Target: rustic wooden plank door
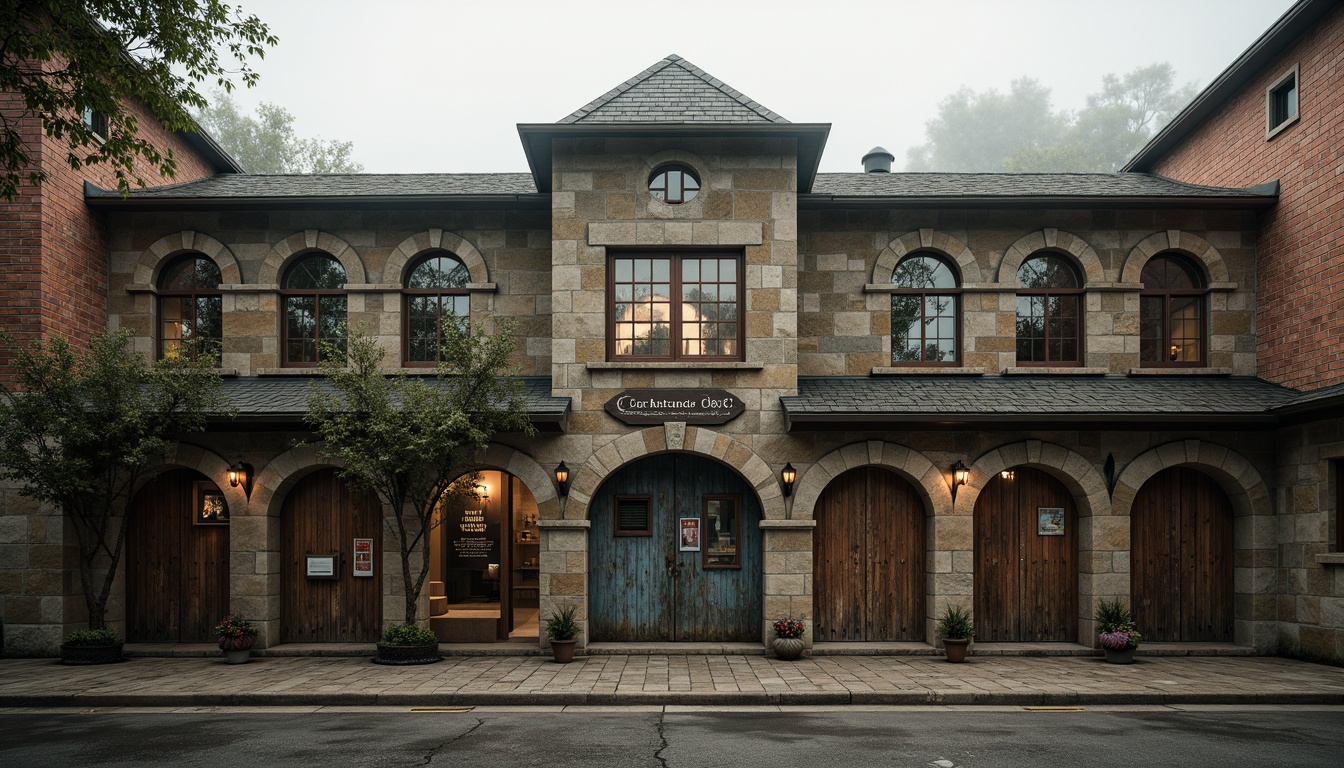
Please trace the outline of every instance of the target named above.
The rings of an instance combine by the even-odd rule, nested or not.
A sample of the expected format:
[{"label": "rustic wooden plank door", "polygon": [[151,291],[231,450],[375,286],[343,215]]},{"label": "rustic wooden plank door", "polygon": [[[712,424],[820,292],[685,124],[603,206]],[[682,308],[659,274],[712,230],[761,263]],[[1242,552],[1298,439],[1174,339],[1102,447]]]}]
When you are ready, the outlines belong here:
[{"label": "rustic wooden plank door", "polygon": [[1233,642],[1233,517],[1230,502],[1221,487],[1207,475],[1193,468],[1178,467],[1166,469],[1149,479],[1136,495],[1131,514],[1131,603],[1135,621],[1146,640],[1162,642]]},{"label": "rustic wooden plank door", "polygon": [[[381,544],[383,522],[381,506],[375,494],[355,491],[331,469],[322,469],[298,482],[286,497],[282,510],[281,642],[374,642],[380,637],[381,586],[384,563]],[[374,576],[357,578],[352,575],[354,538],[374,538]],[[337,579],[319,580],[306,578],[306,555],[335,555]]]},{"label": "rustic wooden plank door", "polygon": [[207,479],[193,470],[177,469],[166,471],[140,489],[133,503],[135,509],[126,544],[127,641],[132,642],[207,642],[214,639],[212,629],[229,609],[229,529],[228,525],[193,526],[194,482]]},{"label": "rustic wooden plank door", "polygon": [[[761,568],[760,507],[753,491],[730,468],[702,457],[671,453],[642,459],[612,474],[590,503],[589,630],[593,641],[753,641],[761,636]],[[740,504],[740,569],[704,569],[704,552],[679,552],[680,517],[703,518],[705,496],[722,497]],[[649,533],[645,535],[617,535],[616,506],[618,499],[649,501]]]},{"label": "rustic wooden plank door", "polygon": [[[975,538],[975,603],[976,639],[986,642],[1060,642],[1077,640],[1078,522],[1072,495],[1064,485],[1044,471],[1028,468],[1014,468],[1011,478],[995,475],[978,496],[974,512]],[[1063,508],[1064,535],[1040,535],[1038,525],[1041,508]]]},{"label": "rustic wooden plank door", "polygon": [[814,636],[816,640],[870,642],[920,640],[924,638],[925,549],[924,528],[925,508],[912,486],[894,473],[876,466],[849,470],[829,483],[817,502],[814,567]]}]

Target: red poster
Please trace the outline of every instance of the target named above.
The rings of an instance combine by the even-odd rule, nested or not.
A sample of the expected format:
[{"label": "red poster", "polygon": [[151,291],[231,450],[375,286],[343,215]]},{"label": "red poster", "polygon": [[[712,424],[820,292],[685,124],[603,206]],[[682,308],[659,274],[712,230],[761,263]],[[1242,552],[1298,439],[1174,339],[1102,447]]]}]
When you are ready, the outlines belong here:
[{"label": "red poster", "polygon": [[700,518],[680,518],[680,551],[700,551],[701,547],[700,540]]},{"label": "red poster", "polygon": [[373,538],[355,538],[354,546],[353,577],[373,577]]}]

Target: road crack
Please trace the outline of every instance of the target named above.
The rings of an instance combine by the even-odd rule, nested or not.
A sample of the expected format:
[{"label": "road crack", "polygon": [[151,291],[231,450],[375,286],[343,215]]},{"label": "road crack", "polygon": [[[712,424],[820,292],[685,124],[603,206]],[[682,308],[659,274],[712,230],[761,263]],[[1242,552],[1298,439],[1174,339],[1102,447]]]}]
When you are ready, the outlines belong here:
[{"label": "road crack", "polygon": [[477,718],[475,725],[462,733],[432,748],[425,754],[421,765],[430,765],[438,754],[445,748],[470,735],[483,726],[485,720]]},{"label": "road crack", "polygon": [[657,731],[660,741],[660,747],[655,753],[654,757],[663,768],[668,768],[668,762],[663,756],[663,752],[670,746],[666,737],[665,724],[666,712],[660,712],[657,727]]}]

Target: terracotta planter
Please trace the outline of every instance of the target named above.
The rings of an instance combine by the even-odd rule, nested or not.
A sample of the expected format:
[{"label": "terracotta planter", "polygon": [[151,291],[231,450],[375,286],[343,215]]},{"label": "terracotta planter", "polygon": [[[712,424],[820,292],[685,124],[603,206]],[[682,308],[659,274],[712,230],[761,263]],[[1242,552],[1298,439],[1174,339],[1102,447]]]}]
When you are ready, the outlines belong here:
[{"label": "terracotta planter", "polygon": [[90,665],[116,663],[124,660],[122,653],[124,645],[77,645],[61,644],[60,649],[61,663],[69,665]]},{"label": "terracotta planter", "polygon": [[377,643],[377,654],[373,660],[375,664],[392,665],[417,665],[435,663],[443,660],[438,651],[438,642],[430,644],[409,646],[403,645],[386,645],[382,643]]},{"label": "terracotta planter", "polygon": [[970,639],[943,638],[943,642],[947,661],[953,663],[961,663],[965,662],[967,656]]},{"label": "terracotta planter", "polygon": [[556,663],[569,663],[573,661],[577,639],[560,640],[552,639],[550,643],[553,653],[553,658]]},{"label": "terracotta planter", "polygon": [[1136,648],[1126,648],[1119,650],[1105,649],[1105,662],[1113,664],[1134,664]]},{"label": "terracotta planter", "polygon": [[805,642],[800,638],[775,638],[772,644],[775,653],[778,658],[784,660],[796,660],[802,657],[805,649]]}]

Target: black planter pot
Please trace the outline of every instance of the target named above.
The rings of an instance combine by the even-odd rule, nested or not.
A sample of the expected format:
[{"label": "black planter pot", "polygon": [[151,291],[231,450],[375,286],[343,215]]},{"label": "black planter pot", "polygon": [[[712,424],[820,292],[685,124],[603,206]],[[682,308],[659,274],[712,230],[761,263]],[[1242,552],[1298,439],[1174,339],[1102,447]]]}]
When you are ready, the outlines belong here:
[{"label": "black planter pot", "polygon": [[122,644],[112,645],[77,645],[61,644],[60,649],[61,663],[68,665],[88,665],[118,663],[124,660]]},{"label": "black planter pot", "polygon": [[438,651],[438,642],[430,644],[413,646],[377,644],[377,654],[373,660],[375,664],[394,665],[415,665],[435,663],[443,660]]}]

